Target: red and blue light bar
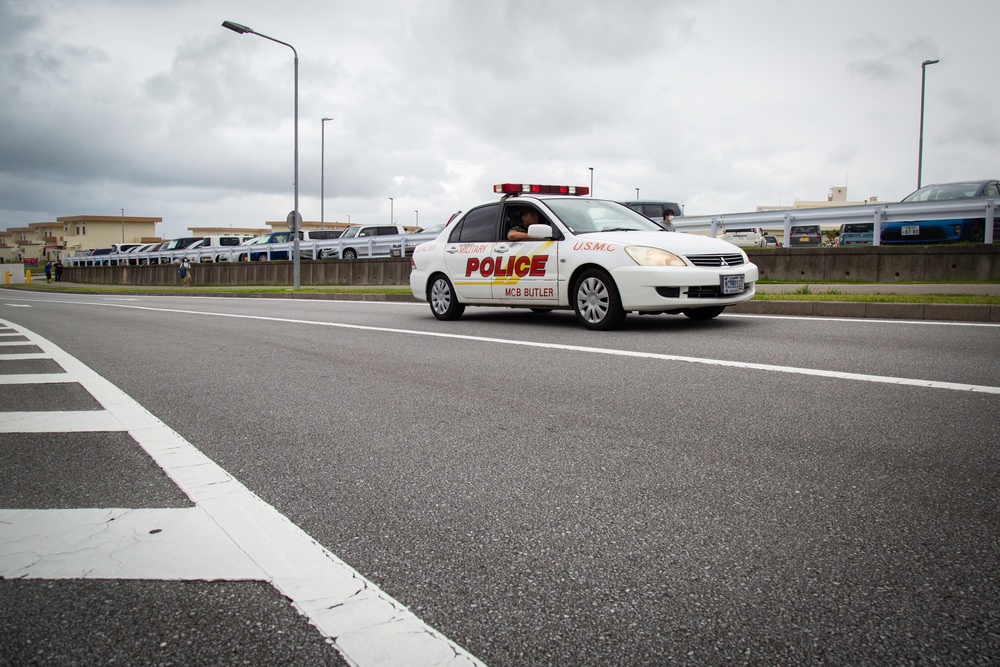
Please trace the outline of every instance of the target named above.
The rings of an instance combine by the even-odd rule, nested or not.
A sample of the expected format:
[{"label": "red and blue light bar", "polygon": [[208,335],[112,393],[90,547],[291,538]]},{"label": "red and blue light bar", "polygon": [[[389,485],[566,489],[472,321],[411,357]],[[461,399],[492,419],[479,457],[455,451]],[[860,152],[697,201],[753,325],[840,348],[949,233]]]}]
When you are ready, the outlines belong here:
[{"label": "red and blue light bar", "polygon": [[556,185],[524,184],[506,183],[494,185],[494,192],[497,194],[544,194],[565,195],[584,196],[589,194],[589,187],[581,186]]}]

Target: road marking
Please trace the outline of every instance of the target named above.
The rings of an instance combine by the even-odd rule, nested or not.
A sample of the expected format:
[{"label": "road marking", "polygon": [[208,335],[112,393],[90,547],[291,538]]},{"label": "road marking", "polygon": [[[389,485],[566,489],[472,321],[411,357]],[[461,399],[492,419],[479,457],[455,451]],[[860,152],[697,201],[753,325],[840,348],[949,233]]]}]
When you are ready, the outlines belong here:
[{"label": "road marking", "polygon": [[[198,518],[179,521],[191,535],[211,524],[222,530],[214,544],[225,546],[228,540],[245,556],[226,578],[246,575],[263,578],[288,598],[329,639],[350,664],[362,667],[455,666],[483,665],[480,661],[423,621],[313,539],[281,513],[270,506],[117,387],[48,340],[8,322],[0,322],[19,331],[79,382],[104,408],[120,430],[126,430],[210,521],[202,524]],[[35,566],[42,572],[64,572],[61,554],[71,552],[83,562],[86,552],[74,551],[72,545],[91,545],[90,560],[82,569],[87,572],[110,567],[102,550],[119,543],[120,535],[111,535],[107,544],[94,539],[112,519],[108,514],[77,514],[73,511],[35,511],[25,515],[13,510],[0,510],[0,575],[13,570],[27,577]],[[24,415],[72,414],[79,418],[88,413],[6,413],[18,429],[36,421]],[[81,519],[86,523],[67,543],[59,543],[69,523]],[[127,517],[144,527],[151,525],[150,516],[131,509]],[[159,521],[195,516],[165,511],[151,517]],[[33,547],[41,541],[40,552],[60,562],[36,558]],[[32,543],[24,546],[17,541],[29,529]],[[133,553],[140,554],[148,543],[145,538]],[[249,572],[247,561],[257,569]],[[0,412],[0,429],[5,420]]]},{"label": "road marking", "polygon": [[[489,337],[352,324],[254,315],[247,315],[145,306],[93,302],[86,304],[109,307],[202,316],[265,321],[397,334],[529,347],[664,361],[675,361],[713,366],[772,372],[873,383],[878,383],[979,393],[1000,394],[1000,386],[980,385],[888,376],[871,375],[809,368],[683,356],[649,352],[623,350]],[[373,302],[357,302],[367,304]],[[69,303],[80,304],[74,301]]]},{"label": "road marking", "polygon": [[18,374],[0,375],[0,385],[29,384],[66,383],[76,382],[75,378],[66,373],[47,373],[45,374]]},{"label": "road marking", "polygon": [[122,424],[110,411],[102,410],[92,411],[56,411],[34,412],[0,412],[0,433],[40,433],[95,432],[121,431],[126,430]]},{"label": "road marking", "polygon": [[7,578],[64,579],[245,580],[267,580],[266,573],[218,527],[204,509],[196,507],[179,509],[66,509],[24,510],[0,509],[0,536],[0,576]]}]

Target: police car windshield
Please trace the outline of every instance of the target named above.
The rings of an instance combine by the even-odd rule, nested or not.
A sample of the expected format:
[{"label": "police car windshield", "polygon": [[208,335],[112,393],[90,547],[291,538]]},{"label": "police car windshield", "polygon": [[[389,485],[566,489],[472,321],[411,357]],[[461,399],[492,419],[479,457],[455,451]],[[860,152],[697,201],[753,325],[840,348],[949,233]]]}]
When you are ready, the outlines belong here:
[{"label": "police car windshield", "polygon": [[581,234],[608,231],[664,231],[664,228],[653,221],[625,206],[616,202],[586,198],[562,198],[558,199],[545,199],[545,203],[574,234]]}]

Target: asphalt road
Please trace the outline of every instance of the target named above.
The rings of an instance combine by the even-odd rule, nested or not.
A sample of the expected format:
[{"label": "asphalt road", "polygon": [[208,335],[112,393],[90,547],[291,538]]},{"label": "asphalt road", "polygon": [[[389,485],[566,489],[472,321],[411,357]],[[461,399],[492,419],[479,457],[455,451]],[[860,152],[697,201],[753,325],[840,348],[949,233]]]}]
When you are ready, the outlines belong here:
[{"label": "asphalt road", "polygon": [[[936,664],[985,665],[1000,662],[1000,485],[1000,355],[998,325],[732,316],[697,323],[682,317],[629,317],[622,331],[595,334],[578,327],[572,315],[470,308],[458,322],[440,323],[425,305],[370,302],[33,294],[0,290],[0,321],[38,334],[107,379],[302,531],[455,645],[487,665]],[[0,582],[0,664],[167,663],[341,664],[342,657],[276,588],[261,580],[8,578]],[[121,432],[60,436],[0,433],[0,508],[141,508],[191,511],[201,507]],[[94,400],[76,385],[1,388],[0,411],[94,410]],[[51,372],[51,360],[1,360],[0,374]],[[403,650],[363,664],[415,664]],[[0,569],[14,558],[0,527]],[[202,556],[196,549],[181,559],[197,565]]]}]

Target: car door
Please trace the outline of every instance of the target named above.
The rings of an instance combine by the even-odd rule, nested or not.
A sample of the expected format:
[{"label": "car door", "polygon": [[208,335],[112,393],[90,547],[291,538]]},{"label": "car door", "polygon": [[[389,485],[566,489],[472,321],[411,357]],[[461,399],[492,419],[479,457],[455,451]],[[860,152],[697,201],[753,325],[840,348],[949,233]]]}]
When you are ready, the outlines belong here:
[{"label": "car door", "polygon": [[444,247],[444,261],[446,269],[460,300],[466,302],[489,302],[492,298],[492,290],[494,262],[492,258],[493,244],[498,237],[500,202],[484,205],[470,210],[456,225]]},{"label": "car door", "polygon": [[538,216],[539,224],[546,224],[552,227],[554,234],[559,235],[558,229],[545,212],[530,203],[513,200],[504,204],[500,239],[494,242],[491,255],[493,262],[493,298],[507,305],[549,306],[558,304],[558,243],[555,239],[512,241],[505,239],[510,227],[519,222],[524,211],[532,209]]}]

